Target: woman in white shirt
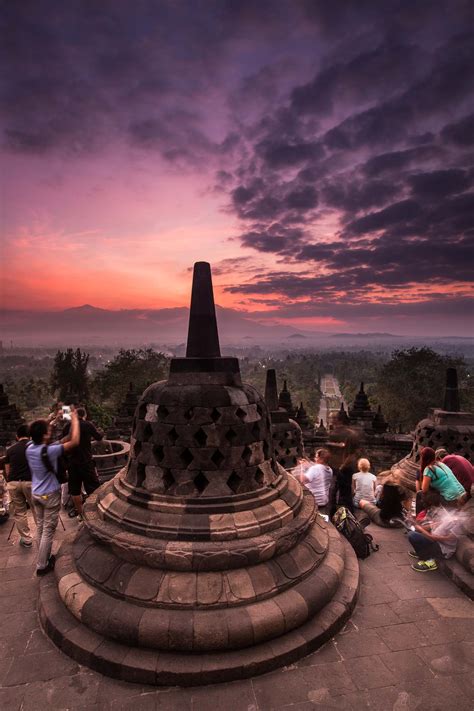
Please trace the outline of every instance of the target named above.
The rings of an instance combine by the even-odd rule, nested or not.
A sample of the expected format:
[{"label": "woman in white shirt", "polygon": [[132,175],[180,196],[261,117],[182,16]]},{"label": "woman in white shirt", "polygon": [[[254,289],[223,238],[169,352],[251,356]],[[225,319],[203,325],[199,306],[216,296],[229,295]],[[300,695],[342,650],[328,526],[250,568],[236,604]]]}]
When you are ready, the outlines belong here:
[{"label": "woman in white shirt", "polygon": [[368,459],[362,458],[358,460],[358,467],[359,471],[354,474],[352,478],[352,483],[353,501],[355,506],[359,507],[360,500],[363,499],[371,503],[375,503],[375,493],[376,479],[375,475],[370,472],[370,463]]}]

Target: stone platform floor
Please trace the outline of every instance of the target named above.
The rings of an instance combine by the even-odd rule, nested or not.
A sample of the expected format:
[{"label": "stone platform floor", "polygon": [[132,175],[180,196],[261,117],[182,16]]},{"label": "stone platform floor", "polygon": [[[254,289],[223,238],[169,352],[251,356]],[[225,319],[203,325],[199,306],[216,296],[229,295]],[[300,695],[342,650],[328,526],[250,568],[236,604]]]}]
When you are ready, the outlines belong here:
[{"label": "stone platform floor", "polygon": [[[85,711],[205,711],[268,711],[275,709],[290,711],[310,711],[314,709],[393,711],[469,710],[474,708],[474,604],[439,572],[421,574],[411,570],[407,539],[402,531],[369,527],[381,549],[361,563],[361,588],[359,602],[352,618],[341,632],[320,650],[292,665],[253,679],[207,687],[159,689],[134,685],[110,679],[79,665],[56,649],[40,628],[36,612],[38,581],[34,573],[35,552],[19,547],[16,531],[7,542],[11,524],[7,523],[0,528],[0,710],[5,711],[32,711],[70,709]],[[67,532],[78,524],[62,515]],[[59,525],[55,546],[65,534]]]}]

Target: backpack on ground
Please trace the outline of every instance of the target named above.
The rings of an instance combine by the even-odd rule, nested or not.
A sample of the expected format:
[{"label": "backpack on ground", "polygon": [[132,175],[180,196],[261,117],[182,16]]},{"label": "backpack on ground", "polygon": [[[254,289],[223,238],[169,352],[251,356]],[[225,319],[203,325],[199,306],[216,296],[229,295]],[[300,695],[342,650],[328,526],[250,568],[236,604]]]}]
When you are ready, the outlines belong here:
[{"label": "backpack on ground", "polygon": [[358,558],[365,559],[370,555],[371,551],[376,552],[380,547],[373,542],[373,538],[370,534],[365,533],[361,525],[349,510],[345,507],[339,507],[332,518],[332,522],[337,529],[349,542],[355,551]]}]

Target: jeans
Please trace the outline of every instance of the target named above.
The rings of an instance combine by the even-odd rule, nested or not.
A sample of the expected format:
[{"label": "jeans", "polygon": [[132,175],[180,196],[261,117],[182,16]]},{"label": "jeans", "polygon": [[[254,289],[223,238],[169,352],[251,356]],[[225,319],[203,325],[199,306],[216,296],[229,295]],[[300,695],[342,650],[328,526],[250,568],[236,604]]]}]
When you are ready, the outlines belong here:
[{"label": "jeans", "polygon": [[30,543],[32,539],[28,522],[27,511],[28,510],[27,503],[30,507],[35,518],[35,511],[33,507],[31,488],[31,481],[11,481],[7,483],[7,488],[10,498],[10,508],[21,540]]},{"label": "jeans", "polygon": [[408,538],[416,553],[421,560],[427,560],[433,558],[442,558],[442,552],[438,542],[432,541],[422,534],[417,532],[409,532]]},{"label": "jeans", "polygon": [[38,552],[37,569],[43,569],[47,567],[51,552],[52,544],[58,521],[61,502],[61,490],[60,489],[49,494],[38,496],[33,494],[33,501],[36,513],[37,532],[38,542]]}]

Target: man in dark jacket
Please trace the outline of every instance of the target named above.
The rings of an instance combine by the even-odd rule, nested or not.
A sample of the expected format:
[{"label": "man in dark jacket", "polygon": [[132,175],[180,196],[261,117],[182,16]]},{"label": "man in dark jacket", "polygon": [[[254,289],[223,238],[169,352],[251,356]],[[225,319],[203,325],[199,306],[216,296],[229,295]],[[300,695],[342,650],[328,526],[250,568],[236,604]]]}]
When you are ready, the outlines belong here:
[{"label": "man in dark jacket", "polygon": [[[98,488],[100,484],[93,458],[91,444],[92,439],[99,441],[103,439],[103,432],[97,429],[92,422],[87,420],[87,414],[85,408],[77,408],[77,414],[79,419],[80,435],[79,445],[75,449],[71,450],[68,460],[68,487],[69,493],[73,500],[79,521],[82,517],[82,496],[81,491],[83,485],[87,496]],[[68,436],[70,427],[68,422],[63,431],[63,435]]]},{"label": "man in dark jacket", "polygon": [[11,510],[19,536],[19,544],[29,548],[32,544],[32,538],[27,517],[28,505],[35,516],[32,498],[31,484],[32,476],[26,456],[26,449],[29,443],[29,427],[24,423],[18,429],[16,435],[16,443],[7,449],[5,461],[5,471],[7,482],[7,490],[10,496]]}]

